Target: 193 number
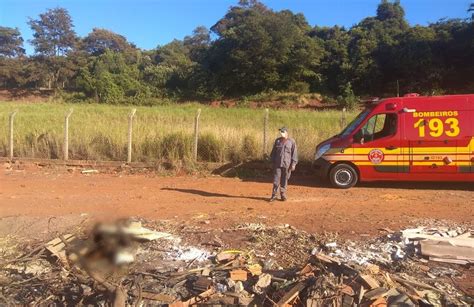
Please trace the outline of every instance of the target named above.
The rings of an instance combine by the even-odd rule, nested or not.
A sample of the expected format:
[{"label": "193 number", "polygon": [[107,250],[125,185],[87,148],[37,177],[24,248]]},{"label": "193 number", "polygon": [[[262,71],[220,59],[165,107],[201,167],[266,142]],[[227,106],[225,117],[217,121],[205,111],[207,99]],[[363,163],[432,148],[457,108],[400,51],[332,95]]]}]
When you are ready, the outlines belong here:
[{"label": "193 number", "polygon": [[[447,118],[444,122],[438,118],[433,118],[428,120],[424,119],[419,120],[414,124],[414,128],[418,128],[419,137],[425,137],[426,131],[426,126],[428,126],[430,136],[435,137],[440,137],[444,134],[449,137],[457,137],[460,133],[459,122],[457,118]],[[448,127],[445,130],[445,124]]]}]

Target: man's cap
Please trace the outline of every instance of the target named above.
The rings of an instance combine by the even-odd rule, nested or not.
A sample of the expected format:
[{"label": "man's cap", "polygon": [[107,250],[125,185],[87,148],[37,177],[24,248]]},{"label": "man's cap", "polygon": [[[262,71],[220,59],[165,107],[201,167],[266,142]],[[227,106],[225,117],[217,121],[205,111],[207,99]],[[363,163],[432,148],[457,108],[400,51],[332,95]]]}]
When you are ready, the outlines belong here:
[{"label": "man's cap", "polygon": [[279,130],[281,133],[286,132],[288,132],[288,129],[286,127],[283,127],[279,128]]}]

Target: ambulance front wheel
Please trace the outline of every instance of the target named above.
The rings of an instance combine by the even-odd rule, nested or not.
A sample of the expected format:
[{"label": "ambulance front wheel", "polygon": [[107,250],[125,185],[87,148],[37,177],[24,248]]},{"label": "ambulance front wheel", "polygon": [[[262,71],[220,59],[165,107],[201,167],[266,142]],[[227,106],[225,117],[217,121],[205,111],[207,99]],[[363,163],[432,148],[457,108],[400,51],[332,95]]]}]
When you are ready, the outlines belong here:
[{"label": "ambulance front wheel", "polygon": [[358,179],[358,174],[356,170],[349,164],[342,163],[337,165],[332,168],[329,174],[329,178],[331,183],[334,187],[345,189],[352,187],[357,183]]}]

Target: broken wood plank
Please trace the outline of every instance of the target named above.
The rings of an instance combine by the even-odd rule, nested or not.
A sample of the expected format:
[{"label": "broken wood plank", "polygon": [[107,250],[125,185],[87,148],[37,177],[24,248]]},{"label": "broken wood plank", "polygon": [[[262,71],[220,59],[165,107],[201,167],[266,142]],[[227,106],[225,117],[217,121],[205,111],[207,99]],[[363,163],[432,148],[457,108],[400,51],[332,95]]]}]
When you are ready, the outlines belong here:
[{"label": "broken wood plank", "polygon": [[286,306],[288,304],[299,295],[300,291],[302,291],[305,287],[306,289],[306,282],[304,281],[300,281],[302,282],[299,282],[293,287],[278,301],[276,305],[280,307]]},{"label": "broken wood plank", "polygon": [[385,296],[388,291],[389,291],[388,289],[383,287],[380,287],[369,291],[364,294],[364,297],[370,300],[378,299],[379,298]]},{"label": "broken wood plank", "polygon": [[146,291],[142,291],[140,294],[138,291],[134,291],[133,294],[133,296],[138,297],[141,293],[141,297],[144,299],[153,300],[162,302],[167,303],[171,303],[175,301],[176,301],[176,297],[170,295],[159,293],[155,293]]},{"label": "broken wood plank", "polygon": [[380,297],[378,298],[370,304],[370,307],[385,307],[387,306],[387,302],[384,297]]},{"label": "broken wood plank", "polygon": [[213,287],[200,294],[194,297],[193,297],[186,301],[177,301],[172,303],[167,306],[171,307],[186,307],[195,305],[201,302],[202,302],[216,293],[216,291]]},{"label": "broken wood plank", "polygon": [[201,276],[195,281],[192,288],[198,291],[205,291],[211,288],[212,284],[213,284],[212,280],[211,280],[206,277]]},{"label": "broken wood plank", "polygon": [[61,237],[63,238],[56,238],[48,242],[47,242],[45,246],[48,251],[59,259],[62,263],[64,265],[69,266],[68,261],[65,248],[66,248],[66,243],[70,242],[74,240],[75,236],[71,234],[67,234],[63,236]]},{"label": "broken wood plank", "polygon": [[298,272],[298,275],[306,276],[313,273],[314,269],[311,264],[306,264],[306,265],[303,269]]},{"label": "broken wood plank", "polygon": [[328,263],[330,264],[335,263],[339,265],[341,264],[339,260],[335,258],[331,257],[321,253],[318,253],[314,255],[316,258],[322,262]]},{"label": "broken wood plank", "polygon": [[216,290],[213,288],[211,288],[206,291],[192,298],[185,302],[186,306],[191,306],[203,301],[216,293]]},{"label": "broken wood plank", "polygon": [[345,294],[349,296],[354,296],[355,294],[355,290],[354,292],[353,288],[348,285],[343,284],[340,289],[341,293]]},{"label": "broken wood plank", "polygon": [[438,292],[443,293],[445,292],[441,290],[424,283],[408,280],[395,275],[391,275],[391,278],[397,282],[402,283],[400,284],[408,285],[416,287],[419,287],[432,290]]},{"label": "broken wood plank", "polygon": [[359,276],[362,282],[370,288],[368,289],[372,289],[379,288],[380,286],[379,282],[375,279],[370,276],[370,275],[363,274],[359,275]]}]

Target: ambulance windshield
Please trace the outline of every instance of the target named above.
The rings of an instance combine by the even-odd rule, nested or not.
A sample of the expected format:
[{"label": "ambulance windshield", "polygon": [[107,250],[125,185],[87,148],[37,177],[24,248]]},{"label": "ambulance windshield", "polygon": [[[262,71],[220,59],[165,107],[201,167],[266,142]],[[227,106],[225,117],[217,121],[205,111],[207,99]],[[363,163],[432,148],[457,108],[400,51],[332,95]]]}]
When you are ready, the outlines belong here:
[{"label": "ambulance windshield", "polygon": [[363,111],[337,136],[344,137],[345,137],[351,134],[364,120],[370,113],[373,110],[370,108],[368,108]]}]

